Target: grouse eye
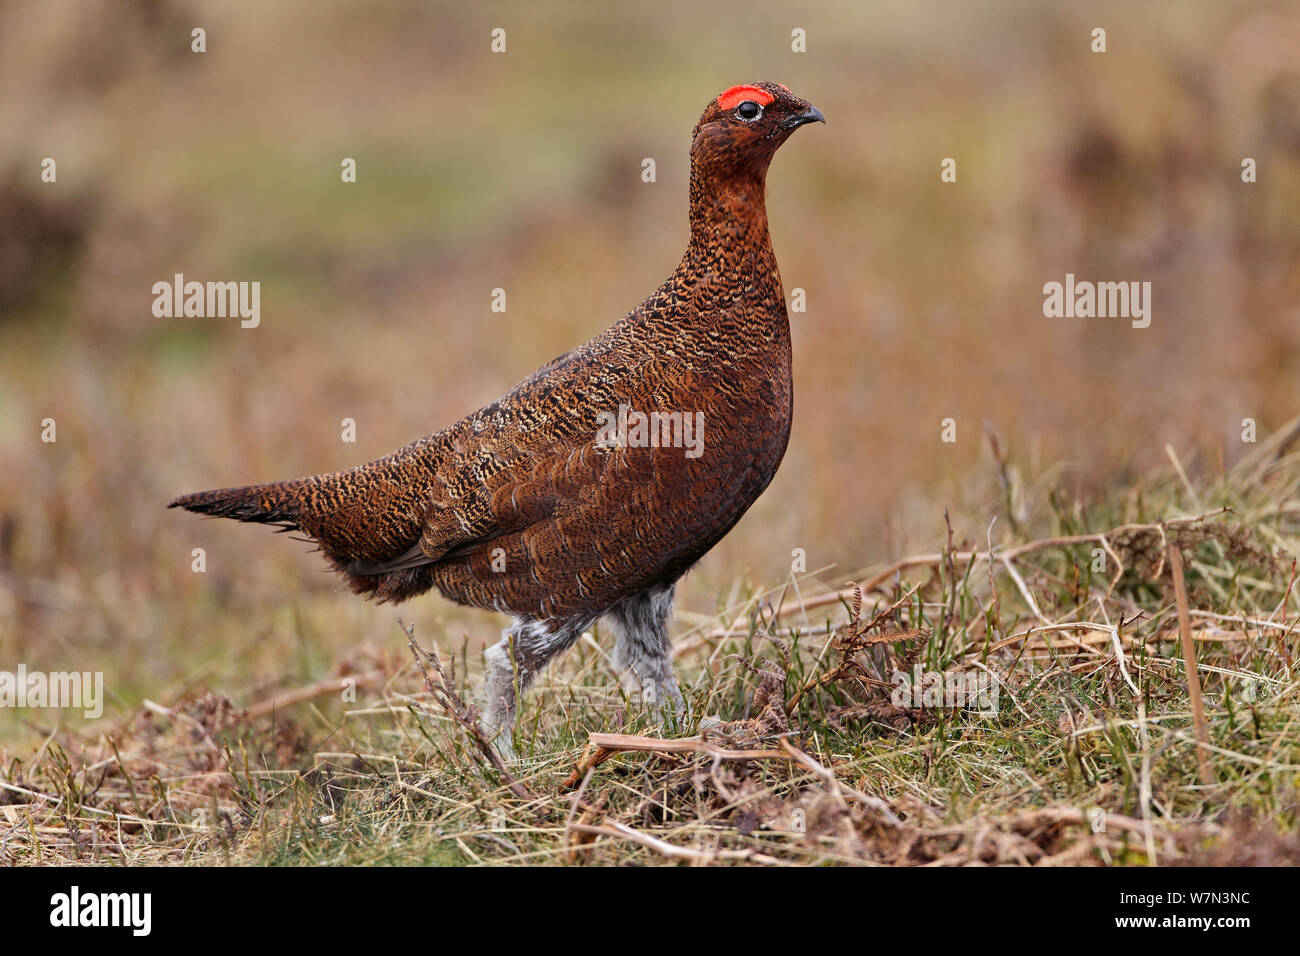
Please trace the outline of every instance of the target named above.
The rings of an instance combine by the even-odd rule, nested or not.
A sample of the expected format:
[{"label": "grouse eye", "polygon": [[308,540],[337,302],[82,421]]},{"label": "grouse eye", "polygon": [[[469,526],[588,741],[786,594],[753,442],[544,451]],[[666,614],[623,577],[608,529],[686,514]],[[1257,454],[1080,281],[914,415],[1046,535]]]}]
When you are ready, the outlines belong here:
[{"label": "grouse eye", "polygon": [[738,105],[736,111],[736,115],[741,119],[747,121],[751,121],[759,117],[762,112],[762,107],[756,102],[751,100],[747,100]]}]

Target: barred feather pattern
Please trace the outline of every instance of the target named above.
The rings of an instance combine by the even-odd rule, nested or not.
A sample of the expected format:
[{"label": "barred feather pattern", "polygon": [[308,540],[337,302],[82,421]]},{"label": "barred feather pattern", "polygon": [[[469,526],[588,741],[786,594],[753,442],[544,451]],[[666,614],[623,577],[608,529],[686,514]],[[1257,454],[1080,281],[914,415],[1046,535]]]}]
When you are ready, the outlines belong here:
[{"label": "barred feather pattern", "polygon": [[[793,409],[790,331],[780,275],[770,241],[765,203],[766,174],[773,154],[797,126],[822,116],[780,84],[759,83],[770,98],[754,122],[712,100],[692,133],[689,244],[676,270],[642,303],[598,336],[543,366],[489,406],[384,457],[352,470],[283,482],[184,495],[170,504],[193,512],[301,530],[318,544],[330,563],[358,594],[398,602],[435,588],[452,601],[514,615],[516,633],[541,629],[566,634],[640,594],[671,595],[674,582],[728,532],[770,483],[787,448]],[[605,415],[617,415],[621,405],[640,412],[703,414],[702,454],[689,458],[681,447],[604,446],[596,440]],[[646,626],[666,628],[666,607]],[[663,643],[633,633],[634,644]]]}]

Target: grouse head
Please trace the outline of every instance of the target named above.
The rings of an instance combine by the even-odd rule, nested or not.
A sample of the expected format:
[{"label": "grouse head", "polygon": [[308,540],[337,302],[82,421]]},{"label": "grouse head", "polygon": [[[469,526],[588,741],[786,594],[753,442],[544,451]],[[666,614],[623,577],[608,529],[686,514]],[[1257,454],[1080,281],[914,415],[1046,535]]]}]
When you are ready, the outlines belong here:
[{"label": "grouse head", "polygon": [[805,124],[825,121],[821,112],[781,84],[762,82],[731,87],[710,102],[694,129],[691,153],[693,172],[708,178],[724,180],[738,178],[763,180],[774,152],[796,129]]}]

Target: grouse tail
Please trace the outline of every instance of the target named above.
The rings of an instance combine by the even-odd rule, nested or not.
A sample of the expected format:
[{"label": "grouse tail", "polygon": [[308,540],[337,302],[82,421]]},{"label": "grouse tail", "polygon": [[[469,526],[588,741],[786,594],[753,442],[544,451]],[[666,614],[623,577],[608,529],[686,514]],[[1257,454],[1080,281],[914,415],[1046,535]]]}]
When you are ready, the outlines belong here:
[{"label": "grouse tail", "polygon": [[177,497],[169,503],[168,508],[182,508],[191,512],[240,521],[276,525],[286,531],[298,529],[303,504],[299,494],[302,482],[288,481],[198,492]]}]

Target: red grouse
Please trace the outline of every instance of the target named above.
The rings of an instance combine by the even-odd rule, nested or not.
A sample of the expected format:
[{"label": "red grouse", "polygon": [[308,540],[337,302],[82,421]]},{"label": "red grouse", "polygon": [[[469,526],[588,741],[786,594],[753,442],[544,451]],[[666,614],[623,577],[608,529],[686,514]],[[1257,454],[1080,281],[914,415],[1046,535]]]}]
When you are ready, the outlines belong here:
[{"label": "red grouse", "polygon": [[765,176],[776,149],[801,125],[825,120],[819,111],[778,83],[735,86],[711,101],[692,132],[690,187],[690,241],[678,267],[656,291],[602,334],[545,365],[493,403],[446,428],[366,465],[345,472],[181,496],[170,507],[306,532],[356,592],[397,602],[437,587],[450,600],[513,615],[514,623],[486,654],[486,722],[508,751],[517,691],[602,615],[613,622],[618,666],[630,671],[651,706],[680,705],[666,630],[677,580],[731,529],[772,480],[787,446],[792,416],[791,342],[783,290],[769,235],[765,204]]}]

